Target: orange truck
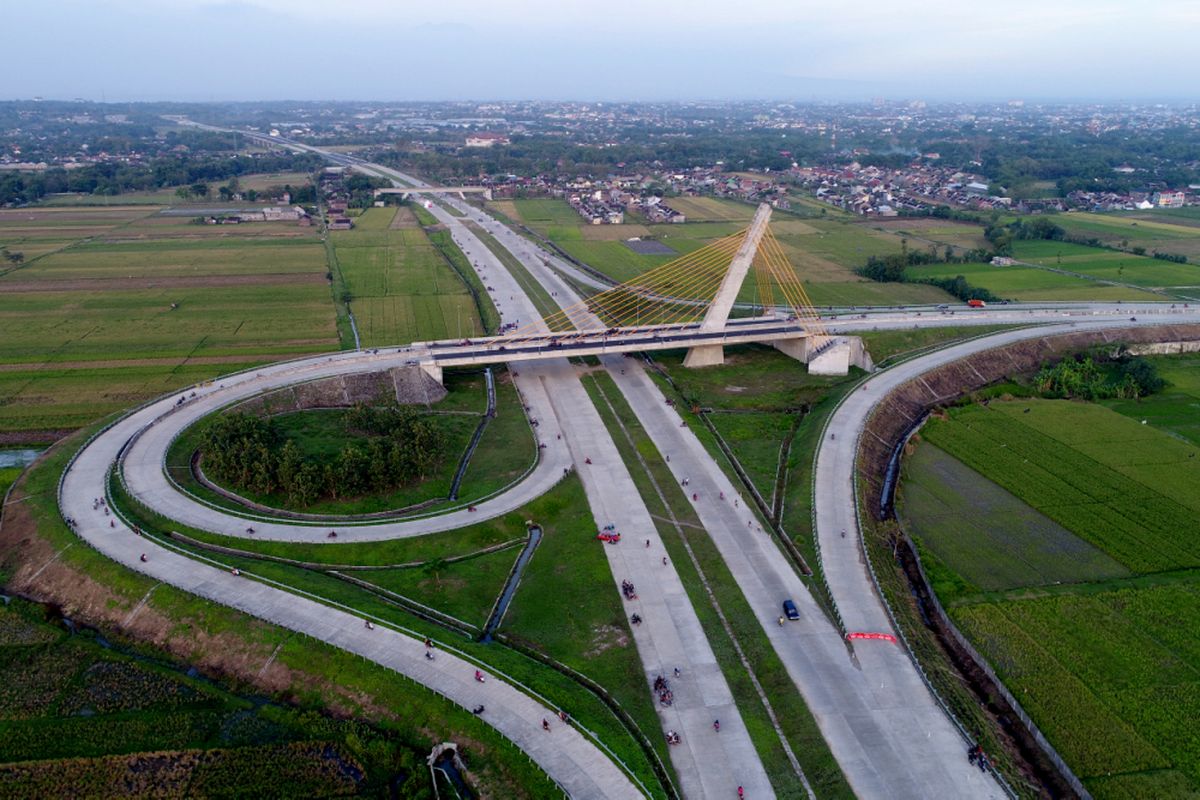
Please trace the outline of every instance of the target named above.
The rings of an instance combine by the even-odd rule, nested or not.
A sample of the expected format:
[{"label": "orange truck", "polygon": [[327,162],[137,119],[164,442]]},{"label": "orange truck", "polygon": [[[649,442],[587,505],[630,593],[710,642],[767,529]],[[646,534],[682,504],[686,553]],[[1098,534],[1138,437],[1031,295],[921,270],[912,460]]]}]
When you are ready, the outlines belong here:
[{"label": "orange truck", "polygon": [[984,301],[976,299],[970,299],[967,301],[967,305],[972,308],[983,308],[987,305]]}]

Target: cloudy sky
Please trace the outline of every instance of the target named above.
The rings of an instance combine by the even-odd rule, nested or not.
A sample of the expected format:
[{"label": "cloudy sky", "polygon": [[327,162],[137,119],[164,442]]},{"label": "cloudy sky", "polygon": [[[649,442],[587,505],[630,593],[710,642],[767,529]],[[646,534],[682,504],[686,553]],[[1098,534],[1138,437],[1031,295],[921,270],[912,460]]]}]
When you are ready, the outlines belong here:
[{"label": "cloudy sky", "polygon": [[851,3],[795,0],[280,0],[5,0],[0,16],[4,23],[6,66],[0,73],[0,99],[33,97],[132,100],[378,99],[383,100],[490,99],[861,99],[872,97],[943,99],[1200,99],[1200,63],[1195,49],[1200,23],[1200,2],[1185,0],[863,0]]}]

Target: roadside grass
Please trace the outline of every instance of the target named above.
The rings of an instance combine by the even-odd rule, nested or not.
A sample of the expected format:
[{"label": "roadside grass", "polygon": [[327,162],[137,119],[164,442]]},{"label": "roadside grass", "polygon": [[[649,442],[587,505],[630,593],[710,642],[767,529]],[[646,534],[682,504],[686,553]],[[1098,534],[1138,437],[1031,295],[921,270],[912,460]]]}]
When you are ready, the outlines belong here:
[{"label": "roadside grass", "polygon": [[[553,707],[567,709],[576,722],[594,732],[650,789],[656,798],[664,795],[656,787],[654,771],[634,737],[602,701],[573,678],[532,657],[509,647],[480,643],[459,629],[446,627],[420,617],[381,594],[374,593],[331,574],[282,563],[234,555],[218,555],[174,541],[170,545],[183,552],[217,563],[227,569],[238,568],[247,579],[269,581],[288,591],[298,592],[317,602],[342,607],[418,637],[431,637],[439,649],[448,649],[481,663],[484,667],[539,693]],[[523,531],[525,520],[532,519],[546,530],[576,526],[587,505],[578,478],[573,476],[510,517],[519,519]],[[202,540],[206,535],[161,518],[129,502],[118,489],[112,499],[122,511],[131,515],[149,536],[157,536],[168,529]],[[611,592],[611,580],[606,589]]]},{"label": "roadside grass", "polygon": [[766,501],[771,504],[775,490],[783,443],[795,426],[797,414],[791,413],[773,413],[739,412],[735,413],[711,413],[706,416],[733,452],[735,457]]},{"label": "roadside grass", "polygon": [[450,563],[435,560],[420,567],[352,572],[353,577],[421,603],[479,628],[483,627],[494,604],[501,592],[510,571],[520,551],[519,546]]},{"label": "roadside grass", "polygon": [[860,334],[865,346],[877,365],[883,364],[929,348],[948,345],[957,341],[1007,329],[1012,326],[998,325],[960,325],[950,327],[885,330],[864,332]]},{"label": "roadside grass", "polygon": [[[258,659],[253,671],[233,674],[235,681],[312,710],[325,710],[360,716],[423,751],[446,739],[460,739],[483,787],[521,797],[541,797],[553,792],[553,783],[505,738],[466,710],[384,668],[333,647],[160,583],[111,561],[85,545],[64,524],[57,508],[56,485],[63,468],[93,427],[58,445],[30,468],[17,491],[37,534],[28,547],[48,548],[56,554],[56,563],[76,575],[78,584],[89,589],[100,606],[77,606],[73,595],[61,601],[66,612],[80,621],[109,626],[114,634],[133,609],[143,604],[143,614],[160,614],[169,627],[152,644],[134,639],[122,640],[134,652],[160,657],[164,650],[200,666],[202,672],[220,668],[221,655],[210,650],[214,646],[235,649],[240,659]],[[27,552],[13,549],[0,554],[0,584],[8,586],[27,558]],[[284,681],[254,687],[254,670],[265,664],[277,664]],[[25,582],[29,590],[55,592],[52,584],[40,589],[37,579]],[[404,708],[403,715],[386,710]]]},{"label": "roadside grass", "polygon": [[803,364],[766,345],[752,344],[726,347],[724,364],[700,369],[687,369],[682,366],[686,351],[665,351],[655,354],[655,361],[668,371],[688,403],[704,407],[750,411],[784,411],[798,409],[818,399],[831,387],[845,378],[810,375]]},{"label": "roadside grass", "polygon": [[[597,372],[583,381],[628,467],[642,497],[654,518],[674,567],[679,574],[775,790],[779,797],[806,797],[803,784],[792,769],[769,716],[741,660],[743,654],[770,701],[779,725],[818,797],[849,797],[853,795],[801,696],[769,643],[750,607],[651,440],[647,436],[609,375]],[[736,645],[721,620],[722,615],[736,633]]]}]

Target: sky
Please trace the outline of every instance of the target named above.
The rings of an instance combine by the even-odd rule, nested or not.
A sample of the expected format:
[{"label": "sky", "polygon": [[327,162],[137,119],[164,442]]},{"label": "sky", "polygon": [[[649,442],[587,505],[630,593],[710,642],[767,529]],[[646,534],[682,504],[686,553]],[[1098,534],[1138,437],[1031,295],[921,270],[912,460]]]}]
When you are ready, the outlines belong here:
[{"label": "sky", "polygon": [[5,0],[5,68],[0,71],[0,97],[135,101],[162,100],[633,100],[714,99],[857,100],[872,98],[943,100],[1200,100],[1200,62],[1195,55],[1195,34],[1200,28],[1200,2],[1193,0],[861,0],[851,3],[793,0],[366,0]]}]

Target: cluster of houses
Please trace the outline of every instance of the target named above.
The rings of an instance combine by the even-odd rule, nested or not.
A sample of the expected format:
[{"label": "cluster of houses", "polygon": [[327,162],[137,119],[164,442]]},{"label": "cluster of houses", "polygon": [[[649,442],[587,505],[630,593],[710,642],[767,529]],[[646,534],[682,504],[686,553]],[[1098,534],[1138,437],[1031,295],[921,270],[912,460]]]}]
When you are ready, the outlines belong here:
[{"label": "cluster of houses", "polygon": [[345,186],[345,169],[341,167],[327,167],[322,171],[318,180],[318,196],[322,198],[327,212],[326,223],[327,230],[350,230],[353,226],[353,222],[348,213],[350,196]]},{"label": "cluster of houses", "polygon": [[790,178],[814,194],[818,199],[849,212],[867,216],[893,217],[905,213],[929,213],[935,206],[945,205],[982,210],[1012,207],[1012,198],[991,195],[988,185],[980,176],[963,171],[939,167],[929,162],[937,160],[928,156],[920,162],[905,168],[889,168],[861,165],[856,160],[844,166],[793,167],[789,172]]},{"label": "cluster of houses", "polygon": [[230,213],[210,215],[203,217],[203,222],[210,225],[223,224],[237,224],[255,222],[293,222],[302,227],[308,227],[312,225],[312,218],[302,206],[290,204],[290,198],[286,194],[282,205],[268,206],[262,208],[244,209]]},{"label": "cluster of houses", "polygon": [[1181,208],[1185,206],[1200,203],[1200,186],[1190,187],[1186,190],[1148,189],[1125,193],[1076,191],[1069,193],[1065,199],[1067,207],[1071,208],[1094,211],[1144,210],[1160,208]]}]

